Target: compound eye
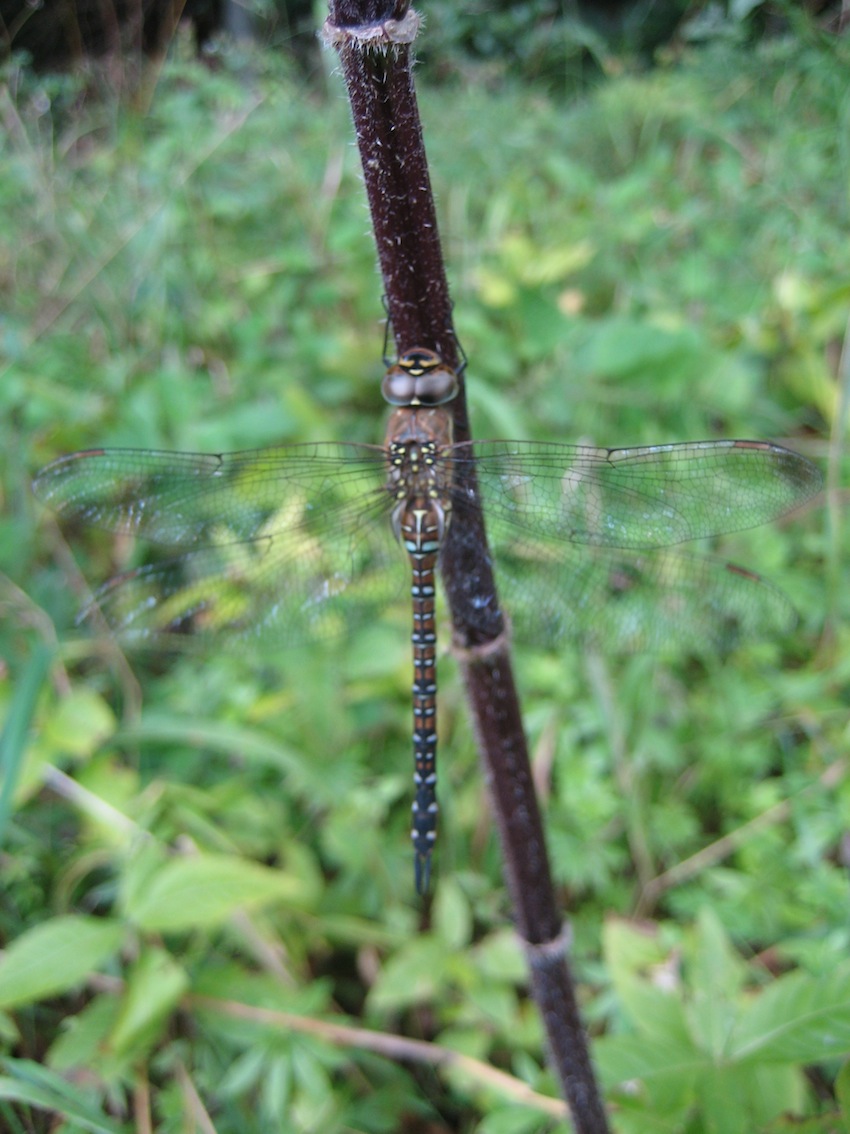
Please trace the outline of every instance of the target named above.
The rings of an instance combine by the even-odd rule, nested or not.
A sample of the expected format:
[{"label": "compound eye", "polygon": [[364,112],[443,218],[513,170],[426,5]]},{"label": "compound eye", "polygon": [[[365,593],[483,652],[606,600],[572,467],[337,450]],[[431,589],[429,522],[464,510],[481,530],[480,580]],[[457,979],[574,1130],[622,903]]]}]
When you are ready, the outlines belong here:
[{"label": "compound eye", "polygon": [[454,371],[444,367],[426,372],[416,380],[415,391],[415,398],[421,404],[427,406],[435,406],[443,404],[453,399],[458,394],[458,381]]},{"label": "compound eye", "polygon": [[392,405],[408,407],[415,406],[438,406],[453,399],[459,391],[459,383],[456,373],[444,364],[435,352],[422,348],[414,348],[403,355],[387,370],[382,383],[382,392],[385,399]]},{"label": "compound eye", "polygon": [[410,406],[416,399],[416,386],[417,380],[408,372],[397,365],[388,370],[383,379],[381,388],[383,397],[389,404],[397,406]]}]

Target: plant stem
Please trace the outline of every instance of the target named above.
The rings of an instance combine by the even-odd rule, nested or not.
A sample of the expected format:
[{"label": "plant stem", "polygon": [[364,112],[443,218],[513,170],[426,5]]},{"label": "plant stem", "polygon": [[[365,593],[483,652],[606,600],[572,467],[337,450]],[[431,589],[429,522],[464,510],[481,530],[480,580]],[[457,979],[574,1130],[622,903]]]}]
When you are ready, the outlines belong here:
[{"label": "plant stem", "polygon": [[[441,569],[453,619],[454,635],[501,840],[517,927],[528,952],[534,995],[544,1019],[550,1052],[580,1134],[604,1134],[608,1131],[565,958],[565,939],[555,897],[502,615],[496,595],[486,537],[478,508],[453,517],[441,558]],[[447,365],[458,370],[460,359],[452,324],[452,313],[411,70],[411,49],[420,21],[404,0],[332,0],[324,38],[338,50],[351,105],[390,319],[399,355],[416,346],[436,351]],[[463,388],[452,404],[456,442],[469,439],[469,424]],[[460,486],[460,498],[477,496],[474,478]],[[481,610],[492,611],[488,625],[482,627]],[[475,631],[465,614],[475,606]],[[469,524],[476,524],[475,538],[470,538]]]},{"label": "plant stem", "polygon": [[[418,27],[418,18],[412,10],[398,12],[398,3],[379,23],[369,20],[375,6],[366,0],[332,0],[330,17],[325,26],[325,38],[338,49],[349,97],[361,159],[389,315],[399,355],[416,346],[429,346],[453,369],[460,363],[452,328],[451,308],[410,65],[412,40]],[[358,18],[357,8],[367,19],[364,25]]]}]

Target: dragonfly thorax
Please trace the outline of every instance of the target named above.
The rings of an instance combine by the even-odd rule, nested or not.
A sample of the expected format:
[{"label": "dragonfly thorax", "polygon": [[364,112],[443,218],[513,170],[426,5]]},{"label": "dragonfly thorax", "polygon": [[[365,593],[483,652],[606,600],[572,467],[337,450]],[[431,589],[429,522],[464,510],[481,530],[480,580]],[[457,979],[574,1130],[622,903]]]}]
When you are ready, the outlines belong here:
[{"label": "dragonfly thorax", "polygon": [[409,440],[389,443],[389,459],[388,490],[397,502],[391,517],[394,534],[409,553],[437,552],[444,537],[450,511],[450,490],[445,462],[441,460],[439,446],[432,440],[424,441]]},{"label": "dragonfly thorax", "polygon": [[398,408],[391,416],[386,431],[387,475],[386,487],[393,499],[397,501],[396,514],[405,501],[435,501],[446,511],[452,488],[452,466],[446,455],[452,443],[452,424],[450,414],[442,408],[411,408]]}]

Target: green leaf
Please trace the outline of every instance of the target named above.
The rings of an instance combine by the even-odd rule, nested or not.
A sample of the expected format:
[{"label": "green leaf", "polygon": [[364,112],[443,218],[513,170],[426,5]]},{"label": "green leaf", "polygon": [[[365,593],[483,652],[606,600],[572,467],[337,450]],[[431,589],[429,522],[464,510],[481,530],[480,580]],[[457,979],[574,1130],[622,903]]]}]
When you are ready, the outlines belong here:
[{"label": "green leaf", "polygon": [[802,1105],[801,1074],[797,1069],[786,1066],[742,1065],[709,1065],[700,1077],[697,1087],[701,1110],[704,1116],[706,1134],[750,1134],[754,1130],[760,1130],[784,1112],[796,1113]]},{"label": "green leaf", "polygon": [[816,978],[804,973],[796,973],[781,978],[759,995],[733,1032],[727,1054],[737,1059],[752,1058],[775,1062],[819,1062],[847,1054],[850,1050],[850,965],[844,964],[826,977]]},{"label": "green leaf", "polygon": [[693,990],[692,1002],[688,1006],[687,1015],[691,1032],[697,1045],[715,1058],[720,1058],[726,1049],[730,1033],[737,1017],[737,995],[743,983],[744,966],[733,950],[722,923],[713,910],[703,906],[698,918],[695,947],[692,953],[688,982]]},{"label": "green leaf", "polygon": [[458,950],[469,944],[472,931],[472,911],[467,897],[455,879],[448,878],[442,880],[435,896],[433,911],[434,930],[443,938],[447,948]]},{"label": "green leaf", "polygon": [[19,1060],[8,1060],[4,1062],[7,1075],[0,1077],[0,1098],[53,1113],[75,1124],[75,1128],[98,1134],[126,1134],[127,1127],[113,1121],[91,1102],[91,1097],[74,1085],[69,1083],[59,1074],[29,1061]]},{"label": "green leaf", "polygon": [[126,915],[143,929],[162,932],[183,931],[220,924],[237,910],[250,908],[274,901],[292,901],[300,894],[301,888],[297,880],[265,866],[223,855],[205,855],[169,861],[163,868],[149,878],[147,886],[133,895],[126,905]]},{"label": "green leaf", "polygon": [[149,711],[137,723],[123,727],[116,736],[116,743],[131,745],[156,742],[185,744],[190,747],[228,753],[238,751],[243,759],[277,768],[288,773],[298,766],[298,756],[282,742],[259,729],[219,721],[215,726],[193,721],[188,722],[184,718],[164,712]]},{"label": "green leaf", "polygon": [[662,1040],[679,1036],[686,1046],[690,1046],[689,1030],[686,1023],[681,996],[658,978],[662,967],[670,961],[656,933],[648,933],[645,927],[634,925],[620,918],[608,918],[604,930],[604,948],[618,998],[623,1010],[638,1032]]},{"label": "green leaf", "polygon": [[24,761],[30,724],[40,690],[52,656],[51,651],[42,644],[38,644],[28,661],[21,677],[16,683],[0,738],[0,846],[3,842],[6,826],[12,807],[12,802]]},{"label": "green leaf", "polygon": [[161,843],[152,839],[142,839],[134,844],[131,852],[125,860],[120,882],[120,904],[123,909],[130,910],[145,902],[147,892],[157,874],[171,861],[166,847]]},{"label": "green leaf", "polygon": [[598,325],[589,329],[585,348],[587,355],[583,360],[590,371],[604,377],[642,377],[651,369],[659,385],[667,376],[680,378],[682,369],[692,368],[704,349],[698,334],[691,326],[671,329],[652,324],[644,320],[615,315],[599,320]]},{"label": "green leaf", "polygon": [[603,932],[603,944],[606,961],[610,968],[615,985],[623,975],[629,975],[652,966],[656,966],[665,960],[666,954],[657,932],[619,917],[608,917],[605,922]]},{"label": "green leaf", "polygon": [[690,1034],[687,1026],[684,1006],[679,996],[672,990],[655,985],[646,979],[624,977],[618,983],[618,991],[624,1010],[639,1032],[644,1036],[672,1040],[677,1038],[690,1045]]},{"label": "green leaf", "polygon": [[189,984],[188,976],[166,951],[150,947],[144,951],[129,974],[120,1015],[110,1038],[116,1052],[120,1055],[144,1045],[150,1045],[157,1039],[160,1028],[180,1001]]},{"label": "green leaf", "polygon": [[777,1119],[781,1115],[806,1113],[807,1083],[804,1068],[796,1066],[779,1064],[760,1064],[753,1069],[749,1064],[742,1068],[747,1080],[748,1104],[753,1120],[753,1126],[760,1128]]},{"label": "green leaf", "polygon": [[126,1061],[122,1062],[115,1059],[109,1044],[109,1036],[117,1021],[121,1006],[120,1002],[113,992],[95,995],[82,1010],[64,1020],[63,1029],[50,1047],[45,1061],[48,1066],[70,1079],[75,1071],[84,1068],[90,1073],[95,1072],[102,1082],[114,1082],[127,1073]]},{"label": "green leaf", "polygon": [[684,1044],[654,1037],[602,1037],[594,1046],[594,1056],[604,1088],[609,1092],[619,1088],[627,1099],[639,1098],[647,1104],[655,1121],[662,1114],[667,1125],[660,1125],[660,1130],[680,1131],[685,1114],[692,1108],[695,1098],[695,1087],[706,1067],[705,1056]]},{"label": "green leaf", "polygon": [[370,992],[368,999],[370,1010],[379,1013],[397,1011],[415,1004],[431,1000],[444,978],[450,955],[444,942],[433,935],[425,935],[411,941],[391,958],[381,970]]},{"label": "green leaf", "polygon": [[631,1080],[642,1080],[650,1083],[653,1079],[673,1076],[682,1080],[692,1081],[706,1066],[706,1057],[695,1049],[673,1039],[652,1038],[631,1036],[610,1036],[598,1041],[594,1050],[600,1073],[606,1084],[613,1085]]},{"label": "green leaf", "polygon": [[477,1128],[478,1134],[537,1134],[541,1128],[541,1115],[539,1110],[518,1105],[510,1105],[491,1110]]},{"label": "green leaf", "polygon": [[476,970],[483,976],[516,984],[528,980],[528,964],[517,935],[514,930],[498,929],[481,940],[474,948],[474,954]]},{"label": "green leaf", "polygon": [[102,697],[92,690],[82,687],[77,687],[59,699],[55,710],[45,723],[42,735],[42,743],[52,750],[79,758],[88,757],[99,748],[103,741],[115,732],[116,720],[113,711]]},{"label": "green leaf", "polygon": [[0,1006],[7,1007],[28,1003],[66,990],[79,983],[120,947],[127,930],[119,922],[87,917],[66,916],[53,919],[23,934],[11,944],[0,962]]},{"label": "green leaf", "polygon": [[706,1134],[746,1134],[750,1127],[750,1119],[745,1102],[746,1097],[745,1086],[741,1079],[740,1068],[708,1066],[700,1075],[697,1086],[700,1108],[703,1115]]}]

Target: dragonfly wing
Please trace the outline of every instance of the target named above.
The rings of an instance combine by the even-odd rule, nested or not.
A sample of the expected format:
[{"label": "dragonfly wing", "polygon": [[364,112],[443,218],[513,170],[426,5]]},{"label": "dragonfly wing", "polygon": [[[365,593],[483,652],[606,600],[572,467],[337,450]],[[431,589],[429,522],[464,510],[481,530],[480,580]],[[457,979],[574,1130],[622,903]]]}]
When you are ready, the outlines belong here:
[{"label": "dragonfly wing", "polygon": [[494,441],[456,445],[450,454],[457,479],[474,466],[486,517],[514,528],[514,539],[520,543],[526,530],[532,541],[539,537],[604,547],[643,549],[660,547],[760,525],[786,512],[812,496],[821,486],[820,470],[797,454],[767,442],[728,440],[616,449],[527,442]]},{"label": "dragonfly wing", "polygon": [[[758,522],[788,509],[815,491],[821,482],[818,471],[802,458],[773,446],[728,443],[614,451],[509,442],[486,442],[473,447],[457,446],[451,455],[455,464],[471,458],[478,476],[489,544],[494,556],[499,597],[519,636],[549,644],[570,640],[610,652],[699,652],[727,650],[741,639],[789,629],[797,617],[784,595],[757,575],[725,563],[668,549],[666,545]],[[486,635],[492,622],[493,610],[475,588],[475,548],[466,534],[480,504],[456,481],[452,523],[471,582],[465,589],[464,622]],[[725,495],[706,481],[705,462],[710,458],[725,467]]]},{"label": "dragonfly wing", "polygon": [[285,532],[259,539],[209,546],[163,562],[147,564],[116,576],[99,589],[86,615],[101,614],[114,632],[133,644],[159,646],[168,638],[174,645],[204,644],[208,639],[261,639],[268,644],[287,646],[334,637],[376,618],[404,593],[404,559],[393,539],[382,510],[376,524],[349,530],[349,541],[315,542],[306,532]]},{"label": "dragonfly wing", "polygon": [[686,555],[676,551],[636,551],[570,547],[566,559],[531,562],[506,553],[498,557],[497,580],[500,595],[519,639],[554,645],[570,640],[609,653],[691,653],[726,652],[742,641],[792,629],[797,615],[784,594],[760,576],[716,559]]},{"label": "dragonfly wing", "polygon": [[262,636],[285,645],[333,635],[373,617],[403,590],[403,558],[392,538],[388,516],[392,501],[384,486],[386,471],[384,452],[376,447],[327,443],[291,446],[219,456],[100,449],[63,458],[42,470],[35,482],[36,493],[65,519],[141,536],[180,552],[163,561],[153,562],[116,576],[99,589],[89,613],[99,611],[118,634],[136,643],[202,639],[225,632],[243,637]]},{"label": "dragonfly wing", "polygon": [[197,546],[231,540],[248,540],[297,527],[306,508],[329,514],[354,499],[369,495],[385,480],[386,459],[380,447],[339,443],[318,443],[223,454],[194,454],[125,449],[95,449],[63,456],[42,469],[32,483],[37,496],[56,511],[65,522],[91,525],[173,546]]}]

